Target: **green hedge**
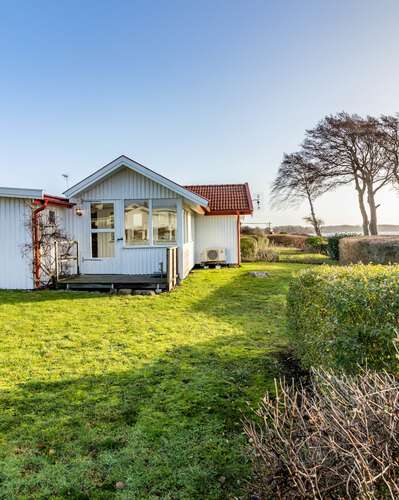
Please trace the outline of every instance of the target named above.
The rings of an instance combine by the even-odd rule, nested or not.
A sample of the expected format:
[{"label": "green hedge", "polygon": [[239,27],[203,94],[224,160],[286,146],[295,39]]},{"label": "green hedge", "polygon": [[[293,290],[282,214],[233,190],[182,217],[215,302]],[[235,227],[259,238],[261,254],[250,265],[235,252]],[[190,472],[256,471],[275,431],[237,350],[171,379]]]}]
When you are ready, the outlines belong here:
[{"label": "green hedge", "polygon": [[306,239],[305,244],[306,249],[319,253],[327,254],[327,248],[328,246],[327,239],[323,237],[317,236],[311,236]]},{"label": "green hedge", "polygon": [[342,238],[352,237],[357,236],[356,234],[352,233],[337,233],[327,238],[327,246],[326,250],[328,255],[334,260],[340,261],[339,260],[340,257],[339,252],[339,243]]},{"label": "green hedge", "polygon": [[311,366],[356,371],[358,364],[376,369],[385,369],[398,374],[398,360],[394,344],[399,328],[399,266],[359,265],[345,267],[331,266],[321,266],[316,269],[305,270],[296,275],[290,283],[287,308],[289,336],[302,364],[306,369]]}]

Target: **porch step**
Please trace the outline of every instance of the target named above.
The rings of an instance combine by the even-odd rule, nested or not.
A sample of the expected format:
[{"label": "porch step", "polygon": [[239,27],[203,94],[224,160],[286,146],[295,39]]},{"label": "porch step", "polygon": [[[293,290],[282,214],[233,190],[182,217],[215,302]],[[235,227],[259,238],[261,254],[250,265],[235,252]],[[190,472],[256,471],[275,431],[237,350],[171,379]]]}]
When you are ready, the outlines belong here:
[{"label": "porch step", "polygon": [[104,290],[129,288],[132,289],[154,289],[159,288],[164,289],[168,288],[167,278],[159,275],[99,275],[80,275],[59,279],[56,285],[56,289],[83,290]]}]

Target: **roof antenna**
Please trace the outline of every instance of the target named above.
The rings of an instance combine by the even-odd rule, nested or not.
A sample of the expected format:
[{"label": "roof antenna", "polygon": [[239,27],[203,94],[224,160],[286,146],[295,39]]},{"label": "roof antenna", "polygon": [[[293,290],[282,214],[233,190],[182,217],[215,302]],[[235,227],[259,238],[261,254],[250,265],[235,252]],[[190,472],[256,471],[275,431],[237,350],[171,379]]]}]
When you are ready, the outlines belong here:
[{"label": "roof antenna", "polygon": [[254,196],[256,197],[252,200],[256,205],[256,207],[259,211],[261,207],[261,193],[260,195],[259,193]]},{"label": "roof antenna", "polygon": [[63,173],[62,176],[64,178],[66,185],[66,189],[70,188],[69,187],[69,174]]}]

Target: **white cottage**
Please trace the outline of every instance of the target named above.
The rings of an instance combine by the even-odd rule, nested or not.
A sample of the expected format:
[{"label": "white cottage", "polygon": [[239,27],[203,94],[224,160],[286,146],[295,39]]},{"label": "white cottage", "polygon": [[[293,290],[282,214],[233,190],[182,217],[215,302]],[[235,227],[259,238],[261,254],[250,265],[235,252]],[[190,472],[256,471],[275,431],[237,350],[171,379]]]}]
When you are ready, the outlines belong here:
[{"label": "white cottage", "polygon": [[[5,253],[0,261],[3,267],[0,277],[0,288],[32,288],[39,285],[41,249],[35,243],[39,229],[35,222],[40,214],[54,212],[66,235],[76,243],[76,266],[75,275],[58,281],[65,286],[79,288],[125,286],[155,286],[163,288],[172,288],[176,282],[184,279],[196,264],[216,263],[235,265],[240,264],[240,217],[252,213],[252,203],[248,184],[193,186],[181,186],[125,156],[121,156],[65,191],[65,198],[46,196],[39,190],[0,190],[0,223],[14,228],[6,232],[9,236],[5,250],[9,264],[5,264]],[[22,259],[22,254],[16,249],[26,244],[27,232],[22,221],[32,212],[33,242],[31,259]]]}]

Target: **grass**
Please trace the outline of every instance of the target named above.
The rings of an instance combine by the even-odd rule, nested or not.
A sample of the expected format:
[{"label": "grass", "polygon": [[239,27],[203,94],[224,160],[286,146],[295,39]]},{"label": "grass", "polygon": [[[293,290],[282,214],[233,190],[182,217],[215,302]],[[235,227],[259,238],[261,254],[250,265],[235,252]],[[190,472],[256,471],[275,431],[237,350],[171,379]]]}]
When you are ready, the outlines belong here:
[{"label": "grass", "polygon": [[337,263],[328,256],[324,254],[305,252],[295,248],[283,247],[269,247],[274,251],[278,253],[280,258],[280,262],[298,263],[311,264],[334,264]]},{"label": "grass", "polygon": [[[250,472],[241,421],[272,383],[281,370],[275,354],[285,347],[285,298],[290,274],[305,266],[284,263],[270,264],[254,263],[235,269],[196,271],[174,292],[156,297],[132,297],[70,292],[0,292],[0,498],[160,498],[180,499],[227,498],[239,495]],[[270,278],[258,279],[248,275],[249,270],[269,270]]]}]

